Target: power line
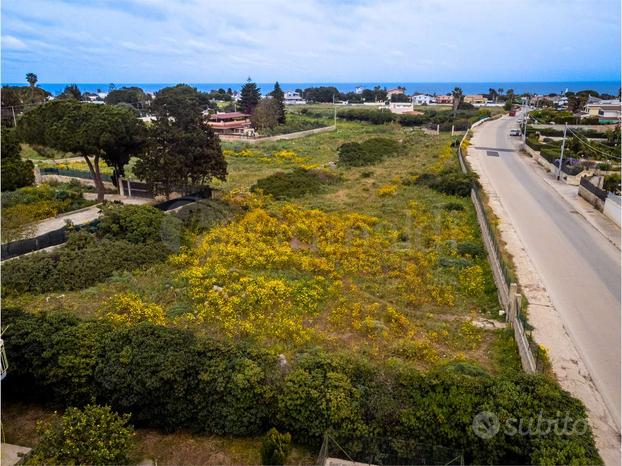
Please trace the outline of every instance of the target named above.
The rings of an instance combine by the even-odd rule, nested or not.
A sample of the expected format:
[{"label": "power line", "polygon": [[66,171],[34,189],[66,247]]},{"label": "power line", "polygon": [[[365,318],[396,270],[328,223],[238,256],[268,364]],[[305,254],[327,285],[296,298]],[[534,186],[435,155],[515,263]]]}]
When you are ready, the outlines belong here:
[{"label": "power line", "polygon": [[[574,135],[574,136],[578,138],[581,143],[586,145],[596,152],[600,154],[604,155],[609,158],[617,159],[618,160],[622,160],[622,158],[621,157],[617,157],[611,153],[602,150],[597,148],[592,145],[593,142],[588,140],[586,136],[580,135],[574,131],[570,128],[567,129]],[[601,144],[604,148],[608,146],[605,146]]]}]

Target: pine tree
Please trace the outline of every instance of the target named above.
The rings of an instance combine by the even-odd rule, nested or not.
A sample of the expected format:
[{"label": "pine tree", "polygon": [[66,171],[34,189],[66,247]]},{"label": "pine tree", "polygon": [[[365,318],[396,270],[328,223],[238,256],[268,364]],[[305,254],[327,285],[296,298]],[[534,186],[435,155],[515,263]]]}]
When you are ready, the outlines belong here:
[{"label": "pine tree", "polygon": [[278,123],[283,125],[285,122],[285,112],[284,97],[284,93],[281,88],[277,80],[274,86],[274,88],[271,94],[272,98],[279,104]]},{"label": "pine tree", "polygon": [[259,102],[261,95],[256,83],[252,82],[250,76],[247,80],[246,84],[243,85],[241,90],[239,103],[242,111],[248,114],[252,114],[253,111]]}]

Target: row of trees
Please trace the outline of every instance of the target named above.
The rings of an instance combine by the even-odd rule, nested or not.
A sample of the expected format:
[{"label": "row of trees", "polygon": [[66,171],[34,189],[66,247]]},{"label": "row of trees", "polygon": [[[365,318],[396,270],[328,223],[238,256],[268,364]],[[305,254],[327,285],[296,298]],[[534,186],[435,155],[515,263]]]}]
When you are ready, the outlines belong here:
[{"label": "row of trees", "polygon": [[156,117],[154,124],[147,126],[131,111],[126,108],[113,105],[84,105],[73,99],[56,100],[36,107],[23,115],[18,121],[17,134],[22,142],[46,146],[82,156],[89,168],[98,193],[98,200],[103,202],[105,190],[101,176],[100,163],[103,159],[114,171],[114,179],[124,175],[124,168],[132,156],[140,157],[135,168],[135,173],[149,184],[154,193],[169,195],[174,191],[185,192],[204,185],[212,178],[226,179],[226,165],[218,139],[203,117],[202,113],[206,100],[204,94],[187,85],[177,85],[157,92],[151,108]]}]

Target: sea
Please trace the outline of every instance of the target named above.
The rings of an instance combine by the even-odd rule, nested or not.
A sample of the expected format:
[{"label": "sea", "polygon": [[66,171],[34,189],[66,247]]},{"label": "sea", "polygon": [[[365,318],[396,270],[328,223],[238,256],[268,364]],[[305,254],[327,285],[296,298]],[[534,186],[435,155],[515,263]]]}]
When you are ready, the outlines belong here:
[{"label": "sea", "polygon": [[[354,91],[358,87],[371,89],[377,85],[388,89],[400,86],[405,87],[408,94],[418,93],[437,94],[445,94],[452,91],[456,86],[462,88],[464,94],[488,93],[489,89],[504,90],[512,89],[516,95],[525,93],[538,94],[562,93],[568,91],[594,90],[600,93],[605,93],[616,96],[619,91],[621,85],[620,81],[580,81],[566,82],[557,82],[321,82],[279,83],[284,91],[322,86],[333,86],[342,92]],[[153,93],[164,88],[178,83],[76,83],[82,92],[107,92],[112,88],[111,84],[116,88],[135,86],[141,88],[146,92]],[[233,83],[187,83],[201,91],[208,91],[221,88],[226,89],[239,90],[244,83]],[[38,83],[38,86],[55,95],[60,94],[67,85],[72,83]],[[272,90],[274,83],[257,83],[263,94],[268,93]],[[3,83],[3,85],[28,85],[24,83]]]}]

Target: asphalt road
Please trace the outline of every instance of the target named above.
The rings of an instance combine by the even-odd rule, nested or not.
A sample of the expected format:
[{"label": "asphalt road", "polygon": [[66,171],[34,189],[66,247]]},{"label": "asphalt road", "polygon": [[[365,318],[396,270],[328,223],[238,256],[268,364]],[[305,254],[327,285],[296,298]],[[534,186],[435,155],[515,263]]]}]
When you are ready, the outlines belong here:
[{"label": "asphalt road", "polygon": [[504,118],[484,123],[479,129],[468,152],[477,151],[483,169],[487,174],[525,248],[566,328],[574,341],[597,388],[603,397],[618,427],[620,426],[621,390],[620,381],[621,325],[621,270],[620,251],[581,216],[543,179],[544,173],[532,170],[517,152],[521,138],[508,136],[510,129],[518,127],[515,118]]}]

